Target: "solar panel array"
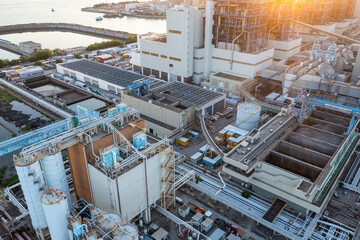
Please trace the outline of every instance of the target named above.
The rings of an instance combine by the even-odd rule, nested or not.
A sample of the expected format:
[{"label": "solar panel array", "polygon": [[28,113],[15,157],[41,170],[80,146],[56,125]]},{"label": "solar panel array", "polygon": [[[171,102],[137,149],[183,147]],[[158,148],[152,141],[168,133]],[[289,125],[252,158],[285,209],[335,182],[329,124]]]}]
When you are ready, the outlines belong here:
[{"label": "solar panel array", "polygon": [[82,60],[76,61],[62,64],[60,65],[66,68],[70,69],[74,71],[80,72],[86,75],[96,78],[118,85],[122,87],[126,87],[131,84],[136,80],[140,79],[145,78],[145,76],[132,72],[113,67],[103,64],[84,59]]},{"label": "solar panel array", "polygon": [[[84,59],[76,61],[62,64],[60,65],[65,68],[82,73],[91,77],[97,78],[120,86],[122,87],[126,87],[131,84],[135,81],[140,79],[147,78],[146,76],[99,63]],[[200,107],[205,104],[222,96],[222,94],[218,93],[196,86],[185,83],[177,82],[169,82],[171,83],[160,81],[162,80],[150,79],[154,82],[151,86],[151,92],[155,92],[159,93],[163,95],[167,95],[192,104],[196,106]]]},{"label": "solar panel array", "polygon": [[205,104],[222,96],[222,94],[220,93],[215,92],[196,86],[184,83],[178,82],[172,82],[165,85],[164,85],[152,90],[152,92],[156,92],[165,95],[169,95],[176,98],[193,104],[196,106],[200,107]]}]

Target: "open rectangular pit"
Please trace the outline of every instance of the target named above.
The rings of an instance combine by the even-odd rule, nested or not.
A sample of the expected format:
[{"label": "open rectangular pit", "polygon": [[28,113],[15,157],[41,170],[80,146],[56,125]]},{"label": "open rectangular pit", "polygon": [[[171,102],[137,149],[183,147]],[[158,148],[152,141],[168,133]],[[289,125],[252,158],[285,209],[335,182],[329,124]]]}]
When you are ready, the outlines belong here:
[{"label": "open rectangular pit", "polygon": [[319,129],[330,132],[340,135],[342,135],[347,132],[347,128],[341,125],[335,124],[324,120],[320,120],[316,118],[315,118],[310,117],[305,120],[304,120],[303,124]]},{"label": "open rectangular pit", "polygon": [[316,110],[312,111],[311,117],[315,118],[329,122],[346,127],[348,127],[350,122],[350,119],[345,117],[334,114],[328,112],[324,112]]},{"label": "open rectangular pit", "polygon": [[322,141],[326,143],[329,143],[337,146],[340,145],[340,144],[344,138],[344,136],[322,130],[312,127],[305,125],[301,124],[293,131],[296,133],[303,135],[307,137],[316,139]]},{"label": "open rectangular pit", "polygon": [[281,141],[273,150],[277,152],[297,159],[310,164],[316,166],[320,168],[324,168],[329,160],[330,160],[330,157],[328,156],[312,150],[308,149],[302,147],[285,141]]},{"label": "open rectangular pit", "polygon": [[337,146],[312,138],[308,138],[296,133],[292,132],[286,137],[285,141],[289,142],[308,149],[324,154],[328,156],[332,156],[335,152],[337,148]]},{"label": "open rectangular pit", "polygon": [[314,182],[320,174],[322,170],[322,169],[313,165],[304,162],[295,158],[279,153],[278,152],[270,151],[270,152],[266,158],[265,161],[266,162],[291,172],[308,179],[312,182]]}]

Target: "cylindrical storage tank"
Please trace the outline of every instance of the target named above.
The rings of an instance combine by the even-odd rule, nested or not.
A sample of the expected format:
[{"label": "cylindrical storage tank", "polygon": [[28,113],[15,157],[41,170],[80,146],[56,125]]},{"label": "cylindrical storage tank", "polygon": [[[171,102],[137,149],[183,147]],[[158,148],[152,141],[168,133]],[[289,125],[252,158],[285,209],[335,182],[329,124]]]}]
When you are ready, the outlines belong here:
[{"label": "cylindrical storage tank", "polygon": [[69,240],[69,237],[67,225],[68,225],[67,216],[69,212],[68,204],[66,200],[66,195],[64,191],[56,189],[50,189],[45,192],[41,197],[41,201],[42,205],[48,225],[49,230],[52,240]]},{"label": "cylindrical storage tank", "polygon": [[44,176],[49,189],[53,188],[61,190],[65,192],[67,199],[69,208],[70,210],[72,205],[71,200],[71,198],[69,189],[66,176],[63,160],[61,152],[55,153],[57,154],[47,156],[41,159],[41,164],[43,171]]},{"label": "cylindrical storage tank", "polygon": [[118,212],[112,211],[102,211],[102,213],[98,215],[97,219],[98,223],[98,224],[103,231],[108,232],[112,230],[118,225],[122,223],[121,216]]},{"label": "cylindrical storage tank", "polygon": [[134,224],[128,223],[124,224],[123,224],[116,229],[113,233],[113,240],[137,240],[139,239],[138,235],[138,231],[137,227]]},{"label": "cylindrical storage tank", "polygon": [[239,128],[250,131],[254,129],[254,128],[258,128],[258,124],[261,110],[261,106],[255,104],[247,103],[239,103],[237,107],[237,111],[236,126]]},{"label": "cylindrical storage tank", "polygon": [[38,161],[28,164],[15,161],[15,168],[17,172],[21,186],[26,202],[27,206],[32,222],[32,226],[36,229],[41,229],[47,227],[47,224],[43,209],[41,205],[40,198],[45,189],[45,184],[40,165],[40,162]]}]

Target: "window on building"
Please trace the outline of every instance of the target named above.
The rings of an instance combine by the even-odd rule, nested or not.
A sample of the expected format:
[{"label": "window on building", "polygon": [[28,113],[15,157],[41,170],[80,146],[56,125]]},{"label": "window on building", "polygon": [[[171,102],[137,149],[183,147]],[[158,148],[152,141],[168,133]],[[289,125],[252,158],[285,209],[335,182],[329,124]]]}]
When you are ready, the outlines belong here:
[{"label": "window on building", "polygon": [[99,82],[96,80],[92,80],[92,84],[97,87],[99,87]]},{"label": "window on building", "polygon": [[219,80],[218,85],[218,87],[223,88],[224,88],[224,81]]},{"label": "window on building", "polygon": [[116,93],[116,88],[112,86],[108,85],[108,91],[113,92],[111,93]]}]

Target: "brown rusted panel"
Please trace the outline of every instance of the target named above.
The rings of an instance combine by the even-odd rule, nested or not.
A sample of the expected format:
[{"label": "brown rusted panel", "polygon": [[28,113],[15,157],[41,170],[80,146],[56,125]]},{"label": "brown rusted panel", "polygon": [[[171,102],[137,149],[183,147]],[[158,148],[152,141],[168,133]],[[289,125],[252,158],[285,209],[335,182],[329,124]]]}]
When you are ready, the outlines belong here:
[{"label": "brown rusted panel", "polygon": [[78,143],[78,144],[72,146],[68,148],[67,147],[67,152],[69,159],[70,166],[74,184],[75,190],[76,195],[80,198],[83,198],[90,203],[92,203],[91,191],[90,186],[88,179],[87,165],[82,145]]}]

